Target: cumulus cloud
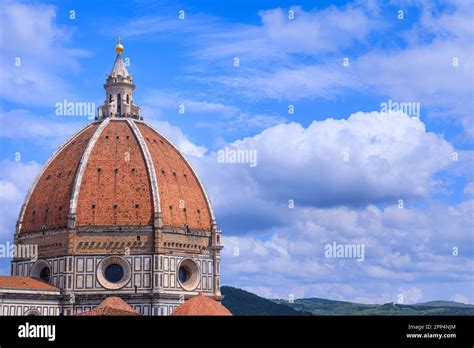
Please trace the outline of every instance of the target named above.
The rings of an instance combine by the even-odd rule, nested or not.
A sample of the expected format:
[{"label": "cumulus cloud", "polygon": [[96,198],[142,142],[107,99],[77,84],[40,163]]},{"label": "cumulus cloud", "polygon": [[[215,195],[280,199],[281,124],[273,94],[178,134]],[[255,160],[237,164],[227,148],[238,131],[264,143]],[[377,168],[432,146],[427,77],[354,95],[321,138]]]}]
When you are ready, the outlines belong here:
[{"label": "cumulus cloud", "polygon": [[[245,164],[216,163],[216,153],[206,154],[206,149],[192,143],[180,129],[162,121],[156,121],[153,125],[173,141],[184,153],[189,154],[205,182],[220,223],[224,225],[223,283],[242,287],[266,297],[279,298],[314,296],[371,303],[396,302],[401,292],[408,304],[424,299],[438,298],[427,289],[429,282],[468,284],[473,280],[469,270],[472,265],[472,237],[468,231],[472,224],[473,200],[454,205],[433,202],[426,208],[411,207],[410,199],[428,195],[436,186],[431,177],[439,170],[449,165],[453,147],[441,137],[427,131],[420,120],[403,114],[367,113],[358,112],[343,120],[315,121],[306,128],[296,123],[283,124],[272,127],[254,136],[228,144],[235,149],[258,149],[258,165],[253,168]],[[12,233],[17,212],[26,192],[39,168],[37,163],[24,164],[5,161],[0,185],[3,199],[0,206],[9,212],[2,215],[1,228]],[[333,242],[365,245],[364,262],[351,259],[325,258],[324,246]],[[406,207],[399,208],[396,201],[400,196],[406,200]],[[295,207],[289,208],[288,199],[294,199]],[[230,220],[234,229],[224,228]],[[344,152],[349,154],[348,161],[344,161]],[[453,254],[453,247],[458,248],[458,255]],[[452,289],[446,288],[445,293],[449,294]],[[315,178],[322,178],[323,185]],[[388,204],[382,208],[379,203]],[[354,186],[359,190],[354,194]]]},{"label": "cumulus cloud", "polygon": [[6,6],[2,7],[1,14],[5,30],[6,28],[11,36],[2,36],[2,49],[9,51],[16,51],[22,53],[27,53],[36,52],[38,56],[50,55],[58,40],[63,40],[67,38],[68,33],[64,28],[60,28],[55,25],[54,20],[56,16],[56,10],[54,6],[38,4],[34,6],[27,6],[23,4],[10,2],[7,1]]},{"label": "cumulus cloud", "polygon": [[[231,149],[245,151],[256,151],[258,164],[254,167],[248,164],[218,163],[216,152],[197,165],[213,196],[220,197],[214,204],[222,215],[232,217],[235,212],[235,220],[240,216],[256,217],[263,214],[265,220],[270,223],[280,219],[274,208],[288,205],[288,200],[293,200],[296,206],[347,206],[358,207],[370,204],[395,204],[401,199],[408,201],[417,197],[427,197],[439,184],[433,178],[434,173],[452,164],[453,147],[441,137],[427,131],[420,119],[400,113],[358,112],[345,119],[335,120],[314,121],[306,128],[297,123],[281,124],[267,129],[258,134],[227,145]],[[213,183],[209,178],[219,178],[217,183]],[[225,186],[225,194],[220,190]]]},{"label": "cumulus cloud", "polygon": [[204,146],[197,145],[191,141],[187,135],[178,127],[173,125],[164,119],[164,110],[174,109],[177,114],[178,110],[179,104],[176,101],[179,95],[177,94],[155,90],[153,91],[148,91],[145,98],[145,103],[142,109],[142,113],[146,118],[146,122],[153,126],[155,130],[156,130],[163,135],[170,141],[185,155],[196,157],[202,157],[207,152],[207,148]]},{"label": "cumulus cloud", "polygon": [[[7,160],[1,160],[0,165],[1,169],[0,174],[0,244],[12,243],[20,208],[25,198],[27,192],[37,175],[41,169],[41,165],[34,161],[24,162],[19,162]],[[0,275],[9,274],[10,267],[9,263],[9,259],[4,258],[0,260]]]},{"label": "cumulus cloud", "polygon": [[1,165],[2,170],[0,173],[0,240],[4,242],[11,239],[15,230],[15,224],[18,217],[19,211],[25,197],[27,191],[40,171],[41,167],[38,163],[33,161],[29,162],[18,162],[7,160],[2,160]]},{"label": "cumulus cloud", "polygon": [[[433,179],[436,173],[452,166],[453,146],[440,136],[427,131],[420,119],[400,113],[359,112],[341,120],[314,121],[306,128],[296,123],[280,124],[251,137],[245,138],[228,145],[231,150],[257,150],[258,162],[256,168],[244,163],[218,163],[215,152],[193,162],[203,179],[225,237],[223,255],[223,283],[245,287],[267,297],[280,298],[313,296],[370,303],[396,302],[402,293],[406,304],[441,297],[429,284],[444,283],[437,290],[449,295],[453,290],[452,283],[467,285],[472,281],[472,230],[473,200],[451,205],[432,200],[431,195],[439,189],[439,183]],[[364,260],[327,258],[324,251],[325,245],[334,243],[365,246]],[[425,203],[419,207],[420,197]],[[345,152],[349,160],[344,161]],[[400,207],[399,199],[405,203]]]},{"label": "cumulus cloud", "polygon": [[[474,73],[472,50],[473,33],[471,24],[472,8],[466,2],[450,1],[444,4],[402,3],[396,8],[392,4],[378,5],[371,2],[356,2],[342,6],[334,6],[309,10],[298,7],[268,9],[259,12],[261,23],[254,25],[235,23],[226,23],[223,19],[194,16],[186,28],[175,21],[167,28],[163,23],[170,22],[169,18],[143,18],[144,23],[156,23],[160,33],[193,33],[193,41],[187,43],[194,59],[189,70],[190,77],[214,87],[216,94],[239,95],[254,101],[269,99],[298,101],[302,99],[321,98],[330,98],[362,90],[373,95],[404,101],[421,102],[423,117],[428,109],[430,117],[443,117],[462,126],[465,132],[462,141],[468,141],[473,136],[472,117],[474,110],[470,101],[474,95],[471,77]],[[398,25],[386,19],[407,6],[413,7],[413,11],[421,13],[419,19],[407,25]],[[143,29],[136,31],[132,30],[137,36],[157,32],[155,26],[138,25]],[[240,58],[240,66],[237,70],[231,66],[235,56]],[[343,67],[343,57],[349,58],[349,67]],[[134,19],[127,25],[134,27],[141,19]],[[289,10],[294,11],[294,19],[288,19]],[[387,36],[393,37],[393,42],[387,45]]]},{"label": "cumulus cloud", "polygon": [[[271,45],[275,45],[279,49],[284,50],[290,53],[304,53],[311,54],[323,52],[340,50],[350,46],[355,42],[364,40],[371,31],[382,24],[377,21],[371,20],[362,8],[358,8],[351,4],[341,7],[331,6],[323,10],[306,12],[300,7],[294,7],[289,10],[285,10],[280,8],[260,12],[264,37]],[[293,11],[294,15],[294,19],[289,19],[289,11]]]},{"label": "cumulus cloud", "polygon": [[[254,114],[230,104],[226,100],[199,94],[189,97],[177,92],[151,91],[145,93],[143,109],[148,121],[189,156],[203,179],[225,237],[222,269],[223,283],[242,287],[268,297],[322,297],[371,303],[395,302],[402,293],[406,303],[449,296],[467,302],[474,300],[461,290],[472,286],[473,249],[472,234],[474,202],[442,203],[432,199],[433,194],[445,189],[447,184],[435,176],[441,171],[469,170],[468,151],[459,151],[461,160],[452,166],[453,147],[442,136],[429,132],[419,118],[381,112],[355,113],[346,119],[317,121],[305,126],[274,115]],[[346,90],[366,90],[376,94],[415,101],[463,116],[463,124],[470,129],[472,59],[472,32],[468,10],[458,1],[450,11],[440,15],[434,6],[422,6],[421,22],[401,35],[401,45],[354,55],[353,46],[363,46],[376,31],[385,28],[378,20],[380,12],[376,5],[359,8],[353,5],[306,11],[295,6],[295,20],[287,20],[288,9],[272,9],[260,12],[261,23],[257,25],[229,24],[215,18],[197,15],[184,22],[147,17],[135,20],[124,27],[129,36],[168,34],[170,30],[189,35],[195,40],[190,53],[195,60],[188,72],[206,73],[206,68],[227,66],[216,74],[195,75],[196,81],[212,82],[215,89],[227,94],[244,93],[246,97],[275,99],[330,98],[344,94]],[[52,6],[8,4],[0,10],[1,23],[6,23],[8,42],[1,41],[0,72],[6,85],[1,96],[4,100],[37,105],[49,105],[60,95],[69,95],[72,89],[58,74],[63,69],[78,69],[77,58],[86,53],[64,48],[70,37],[70,31],[55,24],[56,9]],[[261,133],[224,145],[232,150],[256,151],[258,160],[255,168],[247,163],[217,163],[217,153],[209,153],[206,147],[195,144],[182,130],[163,119],[163,111],[177,108],[182,103],[190,113],[216,115],[214,122],[196,122],[201,127],[256,129]],[[21,203],[40,166],[35,162],[26,163],[3,161],[0,176],[1,208],[0,237],[11,238]],[[2,138],[42,139],[49,143],[61,142],[73,133],[71,126],[45,119],[38,123],[28,110],[0,111],[1,122],[10,126],[7,132],[0,132]],[[333,242],[364,246],[364,261],[325,257],[324,246]],[[11,64],[18,50],[23,61],[34,55],[34,64],[16,69]],[[351,54],[350,67],[342,68],[342,55]],[[242,58],[238,71],[230,66],[234,56]],[[472,177],[463,192],[472,195]],[[452,66],[454,56],[460,65]]]},{"label": "cumulus cloud", "polygon": [[182,132],[180,128],[172,125],[166,121],[151,120],[149,123],[159,132],[172,142],[183,154],[192,156],[197,157],[202,157],[206,153],[207,149],[206,147],[197,145],[190,141],[186,135]]},{"label": "cumulus cloud", "polygon": [[[439,295],[430,284],[443,283],[437,290],[443,289],[447,294],[453,291],[453,284],[462,284],[461,287],[470,286],[473,279],[470,270],[473,264],[472,236],[469,231],[472,221],[469,217],[474,213],[473,201],[454,206],[434,204],[426,209],[389,207],[382,209],[372,206],[357,210],[346,208],[300,208],[286,214],[286,225],[272,229],[271,236],[262,240],[255,236],[225,236],[223,255],[223,282],[241,286],[247,285],[251,279],[259,279],[257,287],[265,290],[258,293],[270,297],[287,298],[291,292],[296,297],[319,297],[369,303],[398,302],[401,293],[404,303],[414,303],[427,299],[439,299]],[[326,258],[324,251],[325,245],[335,242],[342,244],[361,244],[365,246],[365,259],[361,262],[354,258]],[[458,255],[453,254],[453,246],[462,246]]]},{"label": "cumulus cloud", "polygon": [[464,295],[460,294],[456,294],[449,299],[452,301],[453,301],[461,303],[468,304],[470,303],[468,298]]},{"label": "cumulus cloud", "polygon": [[0,20],[2,24],[2,29],[0,57],[0,73],[2,77],[2,86],[0,96],[9,101],[23,105],[52,105],[60,99],[71,99],[74,94],[72,86],[61,77],[61,72],[67,70],[79,70],[78,57],[89,55],[86,51],[66,48],[66,46],[71,37],[71,30],[57,25],[55,21],[57,9],[51,5],[33,4],[29,5],[18,3],[8,2],[0,8]]},{"label": "cumulus cloud", "polygon": [[[402,101],[419,101],[423,106],[435,108],[434,114],[453,117],[468,116],[472,119],[473,110],[471,100],[474,92],[470,78],[474,72],[474,66],[472,62],[472,54],[466,41],[450,41],[446,40],[396,51],[381,51],[368,53],[354,63],[357,77],[362,77],[366,88],[382,95],[387,95]],[[453,59],[458,59],[458,66],[453,66]]]},{"label": "cumulus cloud", "polygon": [[[376,92],[404,100],[416,100],[427,106],[437,109],[435,114],[452,117],[462,116],[461,121],[467,131],[472,134],[472,117],[474,110],[471,101],[474,95],[474,88],[470,77],[474,72],[472,44],[474,37],[472,26],[473,9],[468,3],[456,1],[449,1],[444,4],[445,8],[441,11],[436,5],[420,2],[418,5],[421,12],[420,20],[402,34],[406,46],[402,48],[396,48],[388,50],[374,50],[360,57],[355,63],[355,69],[358,76],[363,77],[368,86]],[[469,123],[465,118],[471,119]]]},{"label": "cumulus cloud", "polygon": [[0,129],[0,138],[11,140],[28,140],[49,148],[55,148],[62,144],[71,136],[87,123],[84,117],[83,121],[62,118],[55,116],[42,116],[35,114],[29,110],[25,109],[13,109],[6,112],[0,108],[0,122],[5,126]]}]

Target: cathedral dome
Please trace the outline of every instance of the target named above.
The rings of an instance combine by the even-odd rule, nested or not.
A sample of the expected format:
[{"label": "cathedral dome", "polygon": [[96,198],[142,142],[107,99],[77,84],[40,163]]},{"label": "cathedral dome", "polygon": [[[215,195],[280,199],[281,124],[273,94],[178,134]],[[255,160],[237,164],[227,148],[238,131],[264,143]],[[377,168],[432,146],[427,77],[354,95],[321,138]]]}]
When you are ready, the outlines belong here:
[{"label": "cathedral dome", "polygon": [[[123,46],[119,46],[113,67],[104,84],[105,94],[104,103],[98,107],[96,118],[74,135],[52,155],[31,187],[21,208],[14,238],[15,249],[11,267],[12,279],[0,279],[0,293],[16,291],[6,313],[17,314],[110,315],[140,314],[145,315],[168,315],[182,303],[181,299],[202,293],[218,301],[222,298],[220,291],[220,253],[222,249],[222,232],[218,227],[210,204],[202,184],[190,164],[173,144],[143,120],[141,109],[134,101],[135,84],[127,68],[128,60],[122,58]],[[30,287],[39,287],[42,283],[58,290],[48,298],[40,298],[34,294],[24,295]],[[198,300],[197,308],[215,309],[216,305]],[[38,305],[38,310],[27,310],[25,303]],[[9,289],[14,282],[21,283],[17,289]],[[104,296],[111,296],[102,303]]]},{"label": "cathedral dome", "polygon": [[195,230],[211,230],[214,220],[212,210],[203,187],[189,163],[169,141],[145,122],[129,117],[112,117],[91,123],[77,133],[58,150],[47,163],[31,188],[20,213],[17,229],[17,233],[66,228],[79,228],[83,226],[117,226],[151,225],[157,227],[174,227]]}]

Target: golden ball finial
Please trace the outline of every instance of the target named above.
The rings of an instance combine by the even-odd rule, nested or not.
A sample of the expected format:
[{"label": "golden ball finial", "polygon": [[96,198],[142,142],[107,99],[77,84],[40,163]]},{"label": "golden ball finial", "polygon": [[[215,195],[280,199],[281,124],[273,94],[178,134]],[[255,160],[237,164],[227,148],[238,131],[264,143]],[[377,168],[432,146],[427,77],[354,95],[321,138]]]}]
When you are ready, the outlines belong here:
[{"label": "golden ball finial", "polygon": [[123,45],[121,43],[121,39],[122,38],[118,37],[118,42],[116,46],[115,45],[115,49],[117,53],[118,55],[119,53],[119,55],[123,53],[124,49]]}]

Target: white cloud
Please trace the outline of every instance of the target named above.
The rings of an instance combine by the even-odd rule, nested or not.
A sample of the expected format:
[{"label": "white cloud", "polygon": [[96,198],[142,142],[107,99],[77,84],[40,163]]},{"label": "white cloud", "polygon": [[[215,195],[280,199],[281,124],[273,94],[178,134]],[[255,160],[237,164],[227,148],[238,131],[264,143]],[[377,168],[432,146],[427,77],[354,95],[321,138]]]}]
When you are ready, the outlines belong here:
[{"label": "white cloud", "polygon": [[200,13],[188,14],[185,20],[179,20],[177,16],[148,16],[131,20],[123,26],[123,32],[127,37],[145,36],[159,38],[165,35],[175,35],[192,34],[193,41],[189,43],[196,48],[193,57],[199,59],[212,59],[218,61],[229,57],[240,56],[247,62],[258,63],[262,55],[274,59],[283,59],[286,55],[294,53],[313,55],[317,53],[334,51],[348,47],[356,42],[363,42],[371,31],[382,26],[382,22],[374,18],[369,18],[365,10],[351,4],[342,7],[332,6],[322,10],[306,11],[297,6],[291,8],[295,15],[291,21],[288,17],[288,9],[277,8],[258,12],[262,25],[252,25],[237,23],[228,23],[221,19]]},{"label": "white cloud", "polygon": [[27,192],[42,167],[37,163],[33,161],[29,162],[17,162],[6,160],[1,161],[2,170],[0,173],[0,239],[3,243],[4,239],[11,241],[15,228],[16,221],[22,204]]},{"label": "white cloud", "polygon": [[73,98],[73,94],[70,87],[67,82],[53,72],[49,72],[41,67],[32,65],[28,66],[24,59],[21,67],[17,68],[14,67],[14,61],[0,56],[0,72],[2,75],[2,82],[5,87],[2,87],[0,96],[5,99],[14,103],[31,106],[33,105],[48,106],[53,110],[55,103],[60,100]]},{"label": "white cloud", "polygon": [[[169,11],[174,15],[164,16],[146,16],[133,19],[121,26],[121,29],[125,36],[130,38],[140,36],[158,37],[161,35],[169,35],[170,32],[181,35],[184,34],[194,34],[194,35],[218,28],[224,29],[224,24],[217,18],[206,14],[194,12],[190,13],[185,13],[185,20],[180,20],[178,16],[179,14],[179,10],[175,11]],[[111,30],[109,26],[106,29],[107,34],[112,35],[116,35],[116,30]]]},{"label": "white cloud", "polygon": [[39,116],[26,109],[14,109],[9,111],[5,111],[0,108],[0,122],[3,126],[0,130],[0,138],[5,138],[11,140],[18,140],[25,139],[49,148],[55,148],[62,144],[71,136],[88,122],[84,117],[82,122],[74,120],[53,116]]},{"label": "white cloud", "polygon": [[412,288],[403,288],[399,289],[399,293],[403,296],[403,304],[412,304],[421,302],[423,298],[422,290],[418,288],[414,287],[410,287]]},{"label": "white cloud", "polygon": [[[404,114],[366,113],[359,112],[341,120],[315,121],[306,128],[296,123],[282,124],[270,128],[254,136],[228,144],[235,149],[257,149],[258,165],[252,168],[248,165],[217,163],[214,153],[193,162],[204,182],[224,234],[223,267],[223,284],[244,286],[264,296],[286,298],[291,292],[296,297],[318,297],[374,303],[397,302],[399,293],[404,293],[405,303],[414,303],[424,299],[446,298],[453,290],[472,282],[472,256],[474,252],[471,232],[474,200],[451,205],[431,200],[431,195],[439,189],[439,183],[433,179],[434,174],[452,165],[452,146],[440,136],[427,131],[421,120]],[[324,245],[334,242],[364,245],[365,255],[363,263],[353,259],[324,258]],[[349,162],[342,161],[344,151],[349,152]],[[397,207],[399,198],[404,199],[404,208]],[[435,288],[428,284],[440,282],[445,285]],[[424,197],[424,206],[418,207],[419,197]],[[289,208],[288,199],[294,199],[295,207]],[[457,256],[452,253],[455,246],[460,250]]]},{"label": "white cloud", "polygon": [[201,100],[191,99],[184,96],[177,92],[157,90],[155,89],[150,89],[145,92],[143,99],[142,97],[143,102],[146,107],[173,109],[177,111],[182,104],[185,108],[185,112],[208,113],[217,113],[225,115],[231,115],[236,114],[239,110],[237,107],[209,101],[205,99]]},{"label": "white cloud", "polygon": [[347,89],[361,87],[361,83],[342,68],[342,60],[340,58],[325,66],[303,66],[293,65],[289,67],[280,68],[275,71],[268,72],[258,71],[249,76],[244,74],[236,76],[226,76],[208,77],[206,81],[225,85],[230,87],[238,93],[242,94],[252,99],[264,99],[262,98],[299,100],[305,98],[312,98],[316,97],[327,98],[333,98],[344,93]]},{"label": "white cloud", "polygon": [[268,128],[287,121],[284,117],[274,115],[258,114],[243,112],[239,112],[239,113],[225,117],[215,117],[218,119],[211,121],[200,121],[196,123],[196,128],[203,128],[214,129],[218,132],[233,133],[238,133],[249,130],[259,130]]},{"label": "white cloud", "polygon": [[[422,110],[426,107],[438,108],[438,115],[455,117],[460,115],[472,117],[473,109],[471,100],[474,93],[470,77],[474,73],[473,56],[468,43],[464,40],[460,41],[452,40],[439,40],[426,45],[411,47],[404,50],[371,52],[358,59],[354,64],[355,74],[362,79],[368,89],[376,93],[389,96],[402,101],[416,101],[421,103]],[[459,67],[453,67],[453,58],[459,59]]]},{"label": "white cloud", "polygon": [[[357,210],[347,208],[301,209],[286,213],[286,226],[272,228],[271,238],[263,241],[251,236],[224,236],[222,283],[266,289],[259,294],[271,297],[287,298],[290,292],[297,297],[318,297],[369,303],[398,302],[398,296],[402,293],[404,303],[415,303],[425,299],[445,299],[453,290],[467,287],[474,280],[470,271],[473,265],[472,236],[469,231],[472,221],[469,217],[474,213],[473,200],[467,204],[452,206],[445,204],[431,206],[425,209],[388,207],[382,210],[373,206]],[[363,262],[352,259],[329,259],[324,257],[324,246],[333,241],[338,243],[361,244],[365,245],[365,258]],[[463,252],[456,256],[452,253],[452,245],[460,245]],[[455,215],[447,213],[451,209],[458,210],[460,214]],[[253,279],[259,279],[255,285],[247,285]],[[444,284],[435,289],[433,284]]]},{"label": "white cloud", "polygon": [[474,182],[470,182],[468,183],[467,183],[464,189],[464,193],[467,195],[474,195]]},{"label": "white cloud", "polygon": [[[252,216],[271,209],[273,204],[287,204],[288,200],[294,200],[296,206],[363,206],[370,203],[381,203],[396,204],[400,198],[406,201],[416,197],[427,197],[440,184],[432,178],[434,174],[452,163],[452,146],[440,136],[427,132],[420,119],[401,114],[391,114],[375,112],[367,113],[357,112],[345,120],[327,119],[323,121],[314,121],[306,128],[296,123],[282,124],[266,129],[262,133],[229,144],[230,148],[256,151],[258,161],[255,167],[245,164],[218,163],[215,152],[197,166],[214,197],[222,197],[213,204],[225,214],[235,212]],[[232,191],[220,192],[219,185],[238,188]],[[264,216],[270,220],[279,219],[273,211]],[[210,182],[211,177],[220,179],[217,183]],[[234,207],[239,204],[240,210]]]},{"label": "white cloud", "polygon": [[[201,33],[197,38],[199,46],[195,55],[197,59],[220,61],[237,56],[241,58],[244,66],[264,65],[269,61],[287,61],[288,55],[295,54],[313,55],[341,50],[351,46],[357,42],[363,42],[371,31],[384,25],[377,18],[370,18],[364,10],[351,4],[343,7],[332,6],[322,10],[305,11],[300,7],[294,7],[287,9],[278,8],[260,11],[261,25],[237,25],[229,24],[222,30],[214,30],[206,34]],[[289,19],[289,10],[294,11],[294,19]]]},{"label": "white cloud", "polygon": [[[428,207],[416,207],[418,197],[428,197],[442,186],[433,176],[441,170],[451,168],[453,147],[440,136],[427,131],[421,120],[403,115],[392,116],[378,112],[353,114],[348,119],[316,121],[305,127],[297,123],[279,124],[283,119],[270,115],[251,115],[220,100],[200,95],[189,98],[173,92],[148,91],[143,111],[149,121],[191,158],[205,182],[219,221],[233,228],[224,229],[223,282],[241,286],[268,297],[313,296],[377,303],[396,301],[401,290],[409,303],[435,296],[432,284],[459,299],[460,288],[472,285],[472,230],[473,200],[450,205],[429,200],[423,202]],[[167,33],[172,30],[191,35],[196,43],[194,57],[230,64],[223,58],[242,57],[242,68],[231,75],[205,77],[206,81],[219,82],[215,87],[232,93],[243,90],[246,95],[278,99],[291,99],[338,96],[347,89],[364,89],[381,94],[445,108],[465,116],[463,124],[470,125],[472,86],[467,84],[472,73],[472,53],[467,50],[473,41],[468,11],[460,7],[448,15],[437,16],[426,6],[420,25],[409,33],[412,37],[403,49],[372,51],[351,60],[350,69],[342,70],[340,52],[364,42],[373,30],[381,27],[374,15],[379,10],[360,10],[350,5],[340,8],[333,7],[320,11],[305,11],[297,7],[295,22],[286,21],[286,10],[276,9],[261,12],[262,25],[230,25],[215,19],[193,16],[184,22],[151,18],[139,19],[124,27],[129,36]],[[70,93],[71,87],[57,75],[58,68],[78,69],[77,57],[85,53],[64,49],[71,32],[54,24],[56,9],[51,6],[7,5],[0,12],[2,23],[8,23],[7,43],[1,42],[0,71],[7,85],[1,97],[14,102],[50,105],[58,96]],[[182,102],[189,112],[223,115],[215,124],[219,127],[269,128],[259,134],[234,142],[232,148],[258,150],[258,165],[254,168],[245,165],[217,164],[215,154],[206,155],[207,149],[192,142],[179,128],[159,119],[163,110],[177,108]],[[1,203],[0,235],[10,238],[22,200],[40,167],[36,162],[22,163],[3,161],[0,179]],[[10,138],[25,137],[55,142],[72,134],[72,126],[44,119],[39,122],[26,109],[1,112],[1,122],[10,126],[1,136]],[[366,253],[364,262],[323,258],[323,245],[333,242],[364,244]],[[16,70],[10,65],[18,42],[23,58],[36,57],[35,64]],[[457,70],[450,66],[454,55],[461,59]],[[295,64],[292,56],[305,56],[305,64]],[[404,199],[405,209],[396,207],[397,199]],[[295,209],[288,209],[289,199],[295,200]],[[464,190],[467,195],[473,190],[470,182]],[[452,247],[459,247],[459,255],[453,256]],[[60,55],[62,61],[51,60]],[[425,41],[430,34],[434,39]]]},{"label": "white cloud", "polygon": [[[369,50],[359,56],[349,55],[349,67],[343,69],[342,64],[343,52],[336,56],[327,57],[320,62],[301,64],[292,63],[298,56],[284,64],[267,64],[274,58],[262,51],[259,58],[262,64],[261,68],[256,70],[254,65],[237,76],[233,73],[225,76],[206,77],[208,81],[221,84],[231,88],[232,93],[240,93],[258,98],[287,99],[296,100],[304,98],[331,98],[349,90],[365,90],[371,93],[407,101],[421,102],[422,106],[438,108],[437,113],[446,116],[450,114],[472,118],[473,109],[471,101],[474,93],[471,78],[474,72],[472,49],[472,36],[466,31],[457,30],[454,38],[446,36],[436,31],[430,33],[440,37],[430,42],[418,42],[414,45],[408,45],[404,48],[377,49]],[[461,8],[449,17],[453,23],[466,21],[466,12]],[[433,24],[422,29],[427,30],[439,22],[445,23],[447,19],[443,17],[432,19]],[[294,40],[281,40],[280,49],[285,50],[285,41],[293,45]],[[266,30],[263,26],[257,36],[264,36]],[[469,121],[462,121],[467,128],[471,130]],[[453,58],[459,62],[458,67],[453,67]],[[242,62],[249,58],[242,54]],[[301,38],[307,39],[307,35],[300,35]],[[304,45],[297,45],[294,47],[304,47]]]},{"label": "white cloud", "polygon": [[258,295],[265,298],[275,298],[275,296],[273,296],[272,289],[268,287],[250,286],[243,286],[242,289]]},{"label": "white cloud", "polygon": [[1,13],[4,29],[8,30],[9,36],[2,36],[2,46],[4,50],[30,54],[35,51],[38,56],[50,55],[52,49],[54,49],[57,41],[63,40],[68,36],[68,32],[64,29],[57,27],[54,22],[56,15],[56,8],[53,6],[37,4],[38,5],[30,6],[18,3],[8,3],[3,7]]},{"label": "white cloud", "polygon": [[[145,94],[143,101],[142,114],[146,115],[146,119],[153,121],[157,119],[162,119],[169,115],[167,112],[184,117],[187,115],[202,115],[208,117],[212,115],[212,121],[196,121],[196,127],[214,129],[221,132],[231,133],[233,132],[251,130],[260,130],[277,124],[286,121],[284,117],[272,115],[258,114],[242,111],[239,107],[208,100],[206,96],[198,95],[193,98],[189,98],[177,92],[149,89]],[[179,113],[180,108],[183,108],[183,114]]]},{"label": "white cloud", "polygon": [[453,301],[461,303],[468,304],[470,303],[468,298],[464,295],[460,294],[456,294],[449,299],[452,301]]},{"label": "white cloud", "polygon": [[[0,22],[2,22],[2,29],[0,59],[0,73],[2,77],[2,86],[0,96],[9,101],[23,105],[30,105],[52,106],[59,100],[74,98],[73,87],[61,77],[61,72],[78,71],[79,67],[78,58],[88,55],[87,51],[65,48],[71,37],[71,30],[66,27],[60,27],[55,23],[57,8],[51,5],[31,4],[31,5],[7,2],[0,9]],[[20,65],[16,67],[17,57],[21,60]]]},{"label": "white cloud", "polygon": [[203,146],[199,146],[190,141],[186,135],[182,132],[180,128],[172,125],[168,122],[164,121],[153,120],[149,120],[149,122],[156,130],[162,134],[172,142],[184,155],[188,155],[196,157],[201,157],[207,152],[207,148]]},{"label": "white cloud", "polygon": [[[471,77],[474,73],[472,45],[473,40],[472,21],[472,7],[462,2],[450,2],[441,9],[434,5],[414,3],[422,12],[420,20],[407,27],[381,24],[380,10],[368,5],[360,6],[351,4],[343,7],[332,6],[321,10],[305,11],[297,7],[294,21],[287,19],[288,9],[274,9],[261,12],[262,25],[229,25],[226,31],[215,30],[212,34],[198,36],[194,56],[202,62],[197,79],[214,86],[219,93],[238,94],[255,99],[297,100],[307,98],[332,98],[348,92],[360,91],[402,101],[420,101],[423,115],[430,108],[430,116],[444,117],[463,126],[467,137],[474,135],[472,124],[474,91]],[[233,57],[239,57],[241,63],[238,69],[232,68]],[[210,60],[213,68],[220,66],[219,75],[208,69]],[[341,60],[345,57],[349,57],[349,66],[343,69]],[[386,44],[387,35],[395,39],[391,45]],[[386,5],[383,10],[395,12],[396,8]],[[362,47],[369,42],[371,47]],[[453,66],[455,59],[459,66]]]},{"label": "white cloud", "polygon": [[332,6],[322,10],[306,12],[300,7],[295,7],[291,8],[295,15],[293,20],[290,20],[288,11],[280,8],[260,12],[262,23],[263,38],[269,41],[269,45],[276,45],[278,49],[283,50],[289,53],[302,53],[313,54],[322,52],[335,51],[343,49],[350,46],[355,42],[364,40],[371,30],[381,25],[373,20],[369,19],[365,11],[350,4],[344,7],[340,7]]}]

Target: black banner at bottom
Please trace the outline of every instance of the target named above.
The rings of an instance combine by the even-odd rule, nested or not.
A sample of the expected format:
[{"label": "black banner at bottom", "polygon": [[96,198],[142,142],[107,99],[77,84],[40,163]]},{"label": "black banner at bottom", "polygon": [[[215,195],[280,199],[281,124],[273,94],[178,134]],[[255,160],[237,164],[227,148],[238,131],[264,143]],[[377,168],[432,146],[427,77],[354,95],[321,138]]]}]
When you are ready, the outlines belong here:
[{"label": "black banner at bottom", "polygon": [[453,317],[449,316],[435,317],[361,317],[357,316],[349,317],[340,316],[334,317],[247,317],[243,316],[225,317],[32,317],[0,317],[0,348],[33,346],[85,346],[130,345],[134,347],[187,345],[200,346],[237,344],[242,345],[254,344],[263,345],[284,344],[292,347],[310,344],[350,346],[357,345],[400,345],[425,346],[446,345],[452,347],[461,346],[472,347],[474,343],[474,317]]}]

